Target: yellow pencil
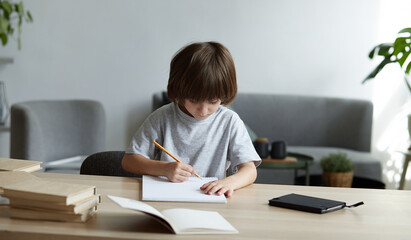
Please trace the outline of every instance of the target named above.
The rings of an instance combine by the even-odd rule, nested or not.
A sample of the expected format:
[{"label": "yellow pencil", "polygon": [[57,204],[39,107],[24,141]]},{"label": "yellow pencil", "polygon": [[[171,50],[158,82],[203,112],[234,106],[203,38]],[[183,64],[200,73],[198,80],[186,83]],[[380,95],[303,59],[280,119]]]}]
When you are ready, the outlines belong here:
[{"label": "yellow pencil", "polygon": [[[163,151],[169,155],[171,157],[178,162],[182,163],[181,161],[174,156],[159,144],[154,140],[153,139],[153,143]],[[195,176],[201,179],[203,179],[197,174],[195,174]]]}]

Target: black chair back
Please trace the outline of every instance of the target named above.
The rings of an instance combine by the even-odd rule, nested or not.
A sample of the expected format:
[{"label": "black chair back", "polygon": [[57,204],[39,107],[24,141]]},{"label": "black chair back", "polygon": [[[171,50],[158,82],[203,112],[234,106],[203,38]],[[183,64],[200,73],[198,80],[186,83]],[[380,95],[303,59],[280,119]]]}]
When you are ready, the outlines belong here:
[{"label": "black chair back", "polygon": [[125,153],[124,151],[107,151],[95,153],[87,157],[83,162],[80,169],[80,174],[93,175],[117,176],[128,177],[141,177],[141,175],[136,174],[125,171],[122,167],[121,162],[123,157]]}]

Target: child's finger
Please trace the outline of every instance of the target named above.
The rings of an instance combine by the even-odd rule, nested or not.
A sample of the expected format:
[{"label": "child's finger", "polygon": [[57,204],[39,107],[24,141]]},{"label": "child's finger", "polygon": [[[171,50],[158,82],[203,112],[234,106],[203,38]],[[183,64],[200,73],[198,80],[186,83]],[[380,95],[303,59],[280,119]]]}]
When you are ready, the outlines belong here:
[{"label": "child's finger", "polygon": [[208,184],[209,185],[205,187],[204,192],[204,193],[208,194],[212,194],[216,192],[218,190],[215,188],[218,188],[217,185],[218,187],[218,183],[215,181],[216,182],[211,182]]},{"label": "child's finger", "polygon": [[212,182],[209,182],[204,184],[199,188],[202,190],[206,189],[210,184]]},{"label": "child's finger", "polygon": [[196,173],[195,172],[194,168],[190,165],[189,164],[181,163],[179,165],[181,169],[182,169],[186,171],[191,173],[192,174]]},{"label": "child's finger", "polygon": [[226,197],[228,198],[232,196],[234,191],[233,189],[227,189],[229,190],[225,192]]},{"label": "child's finger", "polygon": [[211,194],[209,195],[217,193],[217,191],[221,189],[223,186],[218,184],[218,185],[213,186],[208,192],[208,194]]}]

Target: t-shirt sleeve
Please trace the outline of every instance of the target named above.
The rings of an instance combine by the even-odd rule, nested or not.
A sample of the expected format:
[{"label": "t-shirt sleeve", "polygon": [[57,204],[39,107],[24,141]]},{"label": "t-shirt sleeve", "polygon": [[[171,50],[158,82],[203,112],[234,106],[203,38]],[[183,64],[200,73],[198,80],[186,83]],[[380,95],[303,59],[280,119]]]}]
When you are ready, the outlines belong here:
[{"label": "t-shirt sleeve", "polygon": [[159,152],[156,148],[152,141],[155,140],[161,142],[161,139],[159,139],[161,129],[160,122],[159,124],[160,119],[155,114],[151,114],[143,123],[140,127],[135,133],[129,145],[124,152],[127,154],[139,154],[147,158],[155,160],[158,159]]},{"label": "t-shirt sleeve", "polygon": [[233,173],[237,172],[237,165],[248,162],[253,161],[256,167],[260,165],[261,159],[257,153],[253,145],[244,123],[236,113],[233,117],[232,121],[230,139],[228,156],[228,160],[230,161],[230,169]]}]

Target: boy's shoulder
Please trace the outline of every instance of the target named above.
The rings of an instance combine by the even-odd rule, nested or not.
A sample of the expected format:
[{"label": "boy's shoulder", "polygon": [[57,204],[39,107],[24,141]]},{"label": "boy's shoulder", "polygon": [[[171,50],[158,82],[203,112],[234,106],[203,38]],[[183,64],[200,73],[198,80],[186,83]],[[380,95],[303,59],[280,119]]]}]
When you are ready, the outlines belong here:
[{"label": "boy's shoulder", "polygon": [[167,112],[174,111],[174,103],[170,103],[166,104],[158,108],[151,113],[152,114],[164,114],[162,113]]},{"label": "boy's shoulder", "polygon": [[221,112],[224,114],[233,116],[238,117],[239,117],[239,116],[231,106],[225,106],[221,105],[220,108],[221,108]]},{"label": "boy's shoulder", "polygon": [[228,118],[234,120],[241,120],[240,116],[229,106],[225,106],[221,105],[220,108],[220,113],[222,117],[223,115],[223,118]]},{"label": "boy's shoulder", "polygon": [[171,113],[172,115],[175,110],[175,106],[174,103],[170,103],[165,105],[164,105],[155,110],[150,114],[148,118],[153,119],[151,120],[156,119],[162,118],[165,116],[170,116]]}]

